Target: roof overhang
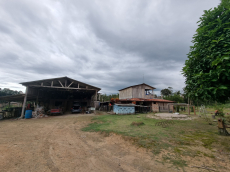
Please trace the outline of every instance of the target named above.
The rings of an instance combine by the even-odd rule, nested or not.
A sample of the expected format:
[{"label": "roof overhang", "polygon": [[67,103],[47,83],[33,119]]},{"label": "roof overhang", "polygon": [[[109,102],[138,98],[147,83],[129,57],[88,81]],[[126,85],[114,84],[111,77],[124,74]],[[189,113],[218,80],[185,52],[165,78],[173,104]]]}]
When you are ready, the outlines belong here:
[{"label": "roof overhang", "polygon": [[64,89],[71,90],[69,89],[88,90],[95,90],[99,91],[102,89],[79,81],[72,79],[68,77],[61,77],[59,78],[55,78],[32,81],[19,83],[22,84],[24,86],[35,87],[52,88]]},{"label": "roof overhang", "polygon": [[[25,96],[25,94],[17,94],[17,95],[3,96],[0,97],[0,101],[23,101]],[[30,101],[31,100],[35,100],[36,98],[36,96],[31,95],[27,95],[27,100]]]}]

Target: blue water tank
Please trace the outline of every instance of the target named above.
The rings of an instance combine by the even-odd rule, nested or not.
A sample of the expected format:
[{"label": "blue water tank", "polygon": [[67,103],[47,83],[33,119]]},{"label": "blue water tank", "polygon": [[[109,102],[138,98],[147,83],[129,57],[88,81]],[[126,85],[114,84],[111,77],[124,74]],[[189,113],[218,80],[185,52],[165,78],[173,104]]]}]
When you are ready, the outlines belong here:
[{"label": "blue water tank", "polygon": [[32,118],[32,110],[26,110],[25,115],[26,120],[27,119]]}]

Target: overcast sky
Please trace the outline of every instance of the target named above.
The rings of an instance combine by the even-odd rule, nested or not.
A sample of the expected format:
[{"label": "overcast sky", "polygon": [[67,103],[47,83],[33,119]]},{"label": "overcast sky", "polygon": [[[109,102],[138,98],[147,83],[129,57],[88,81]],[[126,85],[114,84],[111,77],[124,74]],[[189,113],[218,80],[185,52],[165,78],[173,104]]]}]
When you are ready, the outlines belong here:
[{"label": "overcast sky", "polygon": [[41,0],[37,1],[31,0],[0,0],[0,88],[8,88],[25,91],[25,88],[18,83],[22,82],[66,76],[102,88],[101,93],[117,93],[119,89],[132,85],[140,84],[144,82],[156,88],[157,88],[155,93],[159,94],[159,91],[170,86],[175,90],[181,90],[184,86],[184,79],[181,73],[182,68],[187,57],[192,38],[197,28],[197,22],[205,10],[215,7],[220,3],[220,0],[103,0]]}]

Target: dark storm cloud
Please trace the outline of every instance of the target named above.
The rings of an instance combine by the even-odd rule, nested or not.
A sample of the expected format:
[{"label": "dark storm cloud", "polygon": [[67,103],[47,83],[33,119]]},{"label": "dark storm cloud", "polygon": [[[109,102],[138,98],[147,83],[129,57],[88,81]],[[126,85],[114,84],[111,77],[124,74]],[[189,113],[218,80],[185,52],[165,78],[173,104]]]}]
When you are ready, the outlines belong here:
[{"label": "dark storm cloud", "polygon": [[102,1],[98,0],[66,0],[62,1],[54,0],[43,0],[39,1],[23,0],[0,0],[0,57],[1,63],[0,74],[0,88],[25,89],[16,84],[21,82],[35,80],[65,76],[102,88],[102,93],[116,93],[119,89],[144,82],[157,88],[156,94],[162,89],[171,86],[176,90],[181,90],[184,85],[184,79],[181,73],[182,68],[191,44],[192,37],[197,27],[196,23],[205,10],[215,7],[219,4],[219,0],[195,0],[191,1],[177,0],[154,0],[156,1],[128,0],[124,1],[120,0],[115,1],[111,0]]}]

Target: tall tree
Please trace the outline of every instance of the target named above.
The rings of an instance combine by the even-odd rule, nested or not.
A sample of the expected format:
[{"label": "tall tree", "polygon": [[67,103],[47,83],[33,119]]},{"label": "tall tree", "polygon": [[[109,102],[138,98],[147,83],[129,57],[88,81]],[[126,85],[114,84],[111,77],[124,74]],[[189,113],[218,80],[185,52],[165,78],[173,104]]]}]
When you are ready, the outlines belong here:
[{"label": "tall tree", "polygon": [[161,90],[161,94],[164,96],[168,96],[172,94],[172,87],[169,87]]},{"label": "tall tree", "polygon": [[20,92],[15,90],[11,90],[7,88],[1,89],[0,87],[0,96],[4,96],[13,95],[20,94]]},{"label": "tall tree", "polygon": [[193,38],[194,45],[190,47],[190,51],[188,55],[188,60],[186,60],[185,65],[183,69],[183,74],[186,78],[185,84],[186,84],[185,89],[191,99],[211,100],[223,101],[227,100],[230,94],[230,0],[222,0],[219,6],[213,9],[205,10],[203,15],[198,22],[199,26]]}]

